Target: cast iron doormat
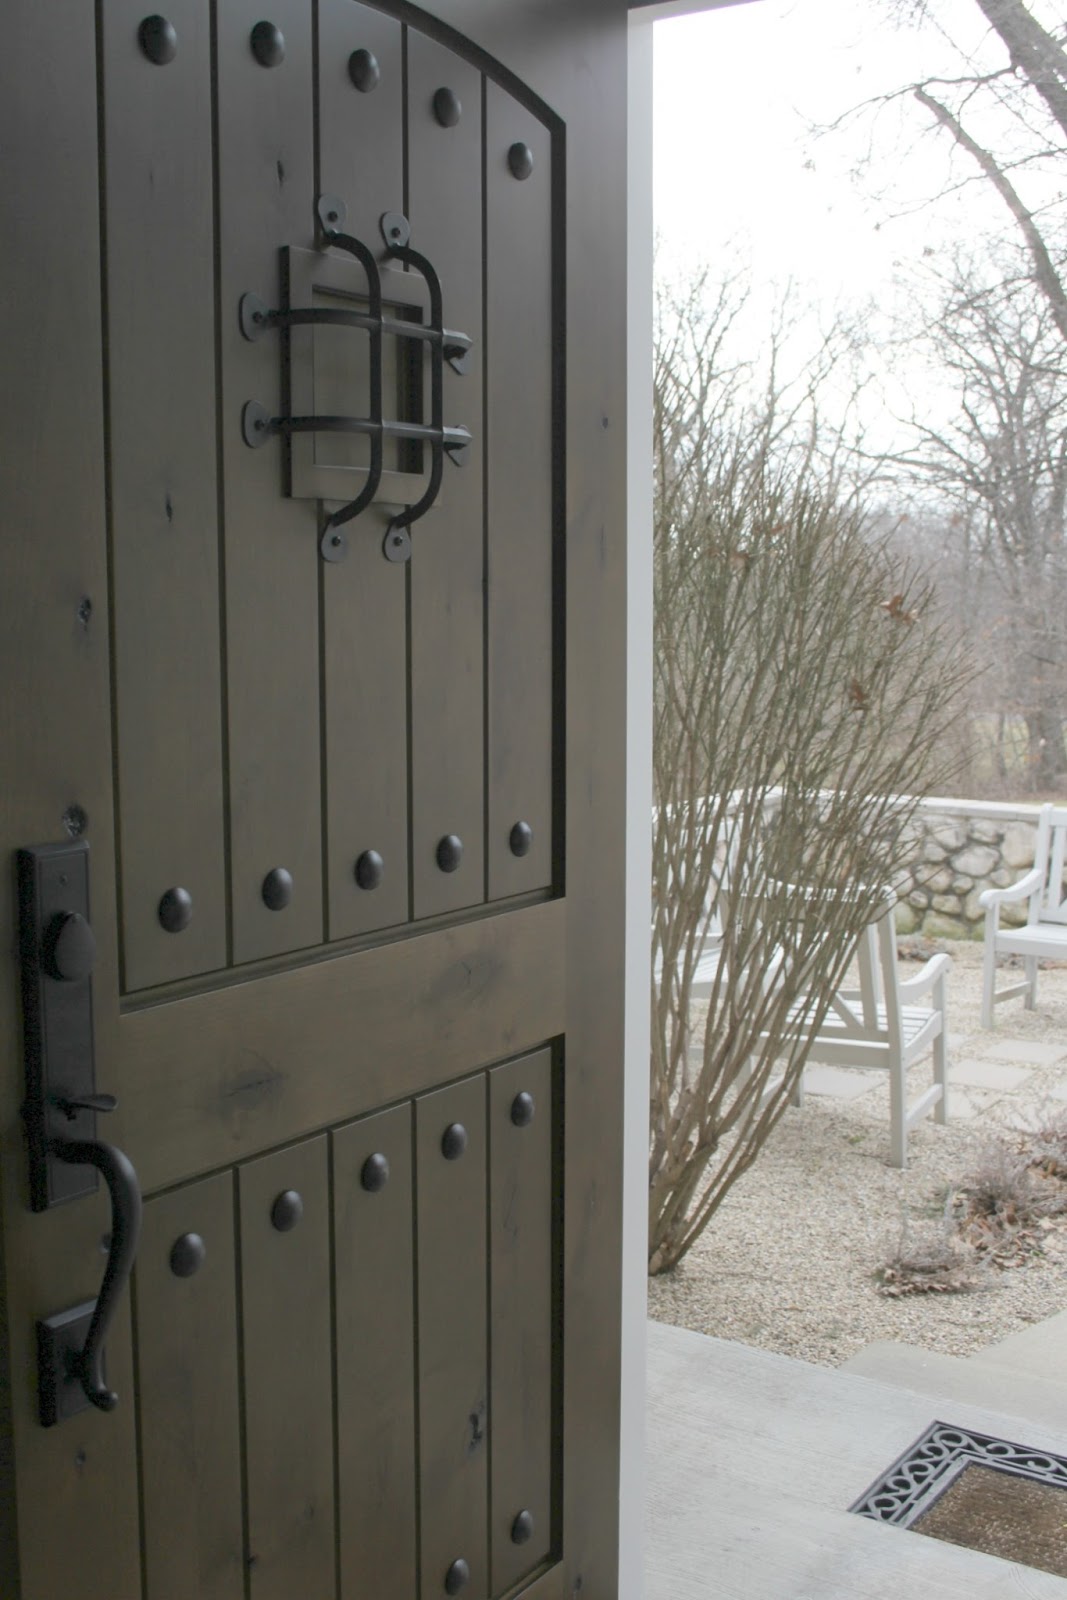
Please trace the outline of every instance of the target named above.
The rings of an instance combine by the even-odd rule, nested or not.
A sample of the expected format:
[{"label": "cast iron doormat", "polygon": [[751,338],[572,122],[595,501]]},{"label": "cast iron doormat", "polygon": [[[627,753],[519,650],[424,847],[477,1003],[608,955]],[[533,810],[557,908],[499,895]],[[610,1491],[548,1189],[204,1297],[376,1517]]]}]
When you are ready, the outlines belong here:
[{"label": "cast iron doormat", "polygon": [[849,1509],[855,1513],[1067,1578],[1067,1458],[936,1421]]}]

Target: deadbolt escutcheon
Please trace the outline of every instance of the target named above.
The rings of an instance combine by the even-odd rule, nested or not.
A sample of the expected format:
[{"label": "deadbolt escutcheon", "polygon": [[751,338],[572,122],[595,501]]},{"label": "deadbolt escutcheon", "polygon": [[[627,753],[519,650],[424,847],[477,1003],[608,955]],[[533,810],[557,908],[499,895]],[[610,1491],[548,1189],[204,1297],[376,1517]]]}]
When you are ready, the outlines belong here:
[{"label": "deadbolt escutcheon", "polygon": [[95,938],[90,924],[79,911],[57,912],[51,919],[46,930],[42,948],[42,966],[49,976],[59,981],[73,983],[84,981],[91,974],[95,960]]}]

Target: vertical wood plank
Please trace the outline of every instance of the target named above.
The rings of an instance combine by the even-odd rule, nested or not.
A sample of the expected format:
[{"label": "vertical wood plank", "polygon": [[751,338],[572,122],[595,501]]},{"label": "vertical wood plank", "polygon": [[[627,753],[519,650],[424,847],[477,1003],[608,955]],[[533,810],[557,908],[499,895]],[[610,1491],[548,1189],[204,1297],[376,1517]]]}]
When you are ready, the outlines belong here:
[{"label": "vertical wood plank", "polygon": [[[181,44],[175,58],[163,68],[151,64],[138,45],[138,27],[145,13],[141,0],[112,0],[102,9],[106,171],[106,256],[116,730],[125,988],[132,990],[224,966],[227,955],[223,845],[215,386],[210,19],[208,0],[176,0],[167,11]],[[181,886],[192,896],[194,915],[189,927],[176,935],[163,929],[157,911],[165,891]]]},{"label": "vertical wood plank", "polygon": [[[243,1344],[248,1543],[251,1600],[292,1600],[293,1595],[332,1597],[335,1583],[335,1548],[330,1296],[330,1221],[326,1137],[322,1136],[242,1166],[239,1174],[241,1321]],[[276,1200],[290,1190],[299,1195],[303,1213],[296,1225],[283,1232],[271,1220]]]},{"label": "vertical wood plank", "polygon": [[[232,1175],[223,1174],[150,1201],[146,1206],[134,1286],[138,1358],[138,1391],[145,1565],[148,1600],[243,1600],[244,1588]],[[184,1276],[172,1268],[172,1250],[187,1235],[197,1235],[205,1249],[202,1266]],[[187,1265],[196,1259],[187,1245]]]},{"label": "vertical wood plank", "polygon": [[[552,880],[553,767],[553,485],[552,353],[563,333],[553,327],[552,264],[551,145],[547,129],[499,87],[487,85],[486,127],[488,556],[488,895],[493,900],[548,885]],[[530,176],[519,181],[509,169],[508,154],[514,144],[526,144],[534,158]],[[527,854],[515,855],[510,844],[512,828],[522,821],[533,831]]]},{"label": "vertical wood plank", "polygon": [[[247,448],[240,433],[245,401],[256,400],[278,416],[281,408],[281,353],[275,332],[248,343],[239,332],[238,307],[242,294],[252,291],[272,307],[279,303],[279,250],[287,244],[310,248],[314,242],[313,116],[311,14],[304,0],[275,0],[268,16],[284,37],[284,57],[275,67],[260,66],[250,47],[252,29],[264,16],[259,0],[215,0],[219,191],[220,303],[231,866],[234,958],[238,963],[315,944],[322,938],[319,674],[318,534],[316,502],[290,499],[284,494],[282,441],[274,438],[258,451]],[[292,901],[282,910],[269,909],[262,892],[265,877],[279,867],[293,879]]]},{"label": "vertical wood plank", "polygon": [[[341,1593],[345,1600],[381,1600],[381,1596],[413,1597],[416,1593],[417,1553],[415,1454],[412,1149],[412,1109],[408,1104],[337,1130],[332,1136],[335,1261],[338,1465]],[[373,1188],[381,1172],[379,1157],[388,1162],[388,1179],[381,1188]]]},{"label": "vertical wood plank", "polygon": [[[447,1574],[455,1560],[465,1560],[471,1575],[462,1593],[471,1600],[485,1600],[488,1593],[487,1534],[486,1170],[485,1079],[481,1076],[420,1098],[416,1103],[416,1152],[421,1596],[426,1600],[439,1600]],[[457,1159],[446,1159],[441,1139],[455,1123],[466,1129],[467,1148]]]},{"label": "vertical wood plank", "polygon": [[[411,608],[412,863],[415,917],[440,914],[484,900],[484,700],[483,696],[484,544],[482,476],[483,455],[481,77],[473,67],[414,29],[407,31],[409,175],[409,214],[412,246],[428,257],[441,278],[445,326],[465,332],[475,341],[464,375],[444,366],[444,421],[469,427],[473,442],[461,467],[445,458],[443,482],[436,507],[412,529]],[[454,126],[442,126],[434,112],[434,95],[441,88],[454,92],[462,110]],[[457,869],[443,872],[436,858],[439,841],[450,834],[462,839],[463,853]]]},{"label": "vertical wood plank", "polygon": [[[323,564],[324,681],[327,755],[327,872],[330,939],[346,937],[405,922],[408,915],[407,601],[405,568],[385,560],[380,549],[388,517],[374,504],[347,528],[348,554],[342,562]],[[403,71],[400,24],[352,0],[318,0],[320,191],[337,195],[347,206],[347,230],[385,260],[379,220],[383,212],[403,210]],[[326,329],[356,373],[368,371],[368,336],[346,330]],[[363,49],[376,60],[381,78],[375,88],[361,93],[351,81],[349,59]],[[382,857],[383,877],[376,887],[363,888],[355,877],[355,863],[370,850]]]},{"label": "vertical wood plank", "polygon": [[0,1593],[32,1600],[76,1593],[88,1600],[141,1593],[128,1302],[124,1297],[108,1343],[108,1378],[124,1402],[112,1416],[94,1412],[47,1431],[38,1420],[34,1322],[98,1293],[102,1260],[98,1245],[109,1215],[104,1195],[36,1216],[27,1207],[24,1131],[19,1113],[25,1094],[13,929],[17,924],[11,856],[20,845],[65,838],[64,815],[79,805],[92,847],[92,917],[98,945],[95,1020],[98,1059],[114,1062],[117,1021],[107,555],[104,513],[96,8],[82,0],[10,0],[3,8],[4,47],[0,57],[0,225],[6,242],[0,312],[3,371],[0,464],[0,739],[5,777],[0,786],[0,924],[0,1186],[3,1198],[0,1298]]},{"label": "vertical wood plank", "polygon": [[553,1548],[555,1532],[552,1525],[556,1399],[554,1379],[554,1282],[553,1197],[554,1119],[551,1052],[546,1049],[489,1072],[491,1444],[491,1594],[502,1594],[544,1561]]}]

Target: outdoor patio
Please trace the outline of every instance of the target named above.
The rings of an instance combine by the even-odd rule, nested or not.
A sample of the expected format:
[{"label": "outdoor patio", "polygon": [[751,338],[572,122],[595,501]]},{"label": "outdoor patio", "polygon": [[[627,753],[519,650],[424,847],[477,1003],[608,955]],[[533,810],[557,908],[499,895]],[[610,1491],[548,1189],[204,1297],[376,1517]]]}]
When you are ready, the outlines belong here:
[{"label": "outdoor patio", "polygon": [[[855,1600],[902,1595],[1067,1597],[1065,1577],[849,1514],[848,1507],[936,1421],[1067,1457],[1067,1229],[1057,1222],[1030,1263],[1008,1270],[987,1269],[976,1292],[888,1298],[877,1293],[872,1274],[904,1240],[938,1230],[950,1191],[997,1136],[1012,1139],[1067,1109],[1067,967],[1042,970],[1036,1010],[1012,1002],[1000,1008],[994,1032],[979,1028],[981,945],[949,945],[954,962],[949,991],[951,1104],[947,1128],[925,1121],[914,1131],[908,1171],[888,1167],[888,1093],[883,1075],[816,1066],[808,1070],[806,1105],[788,1111],[752,1170],[737,1183],[699,1244],[675,1273],[652,1281],[649,1363],[649,1508],[646,1600],[703,1596],[752,1600]],[[912,1071],[914,1092],[929,1078],[925,1062]],[[1067,1532],[1057,1535],[1067,1564]]]}]

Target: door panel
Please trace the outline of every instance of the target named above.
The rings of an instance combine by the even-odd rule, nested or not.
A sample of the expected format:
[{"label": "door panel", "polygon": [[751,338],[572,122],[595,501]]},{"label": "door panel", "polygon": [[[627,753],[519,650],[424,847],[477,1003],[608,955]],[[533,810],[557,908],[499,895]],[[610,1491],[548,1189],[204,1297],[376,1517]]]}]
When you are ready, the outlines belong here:
[{"label": "door panel", "polygon": [[415,1369],[414,1338],[412,1108],[406,1104],[338,1130],[332,1137],[336,1293],[337,1419],[341,1593],[355,1600],[376,1600],[388,1593],[415,1595],[417,1571]]},{"label": "door panel", "polygon": [[[288,1135],[313,1131],[455,1077],[562,1031],[566,920],[563,902],[552,902],[523,911],[298,968],[255,984],[242,984],[128,1014],[122,1021],[120,1070],[116,1071],[127,1139],[140,1150],[139,1172],[147,1190],[175,1183],[193,1168],[204,1171],[281,1143]],[[309,1031],[314,1028],[315,1056],[309,1055]]]},{"label": "door panel", "polygon": [[[305,0],[278,0],[269,17],[284,37],[284,58],[274,67],[263,67],[252,53],[250,37],[263,12],[254,0],[231,0],[216,8],[218,93],[219,285],[225,540],[224,544],[231,879],[234,960],[241,962],[320,943],[322,935],[319,672],[319,564],[315,502],[288,499],[282,492],[283,461],[280,440],[251,451],[242,439],[241,418],[246,401],[255,400],[277,416],[282,408],[278,338],[272,332],[252,343],[241,336],[237,312],[242,295],[255,292],[271,308],[279,303],[279,250],[288,244],[309,248],[314,242],[313,99],[311,14]],[[291,903],[274,910],[264,900],[265,879],[278,869],[292,878]]]},{"label": "door panel", "polygon": [[332,1596],[335,1582],[332,1362],[330,1311],[330,1216],[326,1139],[322,1136],[246,1165],[239,1174],[241,1319],[244,1359],[244,1432],[246,1444],[248,1562],[252,1600],[289,1600],[296,1594]]},{"label": "door panel", "polygon": [[[548,9],[533,0],[438,0],[432,15],[393,1],[281,0],[266,19],[245,0],[179,0],[164,19],[113,6],[11,0],[0,74],[0,225],[13,244],[0,316],[9,381],[0,495],[1,715],[11,781],[0,787],[0,850],[83,835],[90,843],[95,1049],[83,1078],[119,1107],[77,1117],[130,1154],[147,1201],[139,1262],[107,1337],[107,1374],[119,1404],[40,1425],[34,1325],[100,1293],[103,1236],[118,1233],[103,1191],[39,1215],[28,1211],[17,966],[0,986],[0,1590],[5,1600],[182,1600],[417,1599],[457,1591],[484,1600],[612,1593],[617,1242],[618,888],[622,859],[621,440],[607,424],[619,400],[619,233],[625,26],[596,0]],[[441,416],[472,434],[465,466],[444,458],[437,503],[410,528],[410,551],[383,547],[391,522],[436,476],[431,374],[444,351]],[[382,214],[401,211],[443,285],[443,316],[431,326],[433,274],[382,234]],[[378,427],[388,463],[374,500],[341,527],[329,521],[366,481]],[[373,261],[331,239],[315,208],[329,191]],[[388,317],[422,324],[404,334],[369,317],[376,269]],[[15,929],[10,875],[0,874],[0,921]],[[28,944],[32,983],[63,983]],[[453,834],[463,853],[445,872],[436,847]],[[375,409],[374,341],[382,344],[382,412]],[[465,360],[437,328],[471,336]],[[466,1132],[462,1151],[441,1146],[453,1123]],[[512,1117],[529,1092],[534,1119]]]},{"label": "door panel", "polygon": [[[208,0],[180,0],[169,12],[183,45],[169,72],[153,71],[138,47],[137,30],[145,11],[137,0],[119,0],[102,12],[105,123],[109,434],[115,635],[116,740],[125,988],[133,990],[225,966],[227,957],[223,842],[216,455],[210,20]],[[196,917],[179,938],[163,928],[157,911],[164,895],[179,886],[191,895]]]},{"label": "door panel", "polygon": [[[409,217],[414,245],[431,260],[442,280],[445,326],[465,332],[475,341],[463,372],[444,367],[444,415],[446,423],[467,425],[473,438],[462,466],[446,460],[443,488],[432,512],[415,529],[410,567],[414,914],[420,918],[480,903],[484,898],[483,508],[482,313],[482,127],[481,74],[450,52],[410,28],[407,33]],[[460,860],[441,851],[441,841],[453,836],[462,842]],[[439,114],[437,96],[454,98]]]},{"label": "door panel", "polygon": [[[408,846],[408,746],[407,579],[405,566],[381,559],[387,516],[371,506],[372,528],[354,528],[345,561],[321,564],[323,612],[323,674],[328,760],[325,776],[327,794],[329,938],[336,939],[406,922],[409,915]],[[318,11],[319,49],[320,191],[344,198],[348,230],[385,260],[379,220],[384,212],[404,209],[402,28],[397,22],[351,0],[320,0]],[[367,335],[346,330],[333,335],[354,375],[367,376]],[[367,54],[363,91],[354,86],[349,62],[358,51]],[[367,870],[357,879],[356,863],[373,855],[381,859],[381,877]]]},{"label": "door panel", "polygon": [[462,1590],[474,1600],[487,1600],[486,1519],[488,1429],[485,1187],[486,1183],[486,1082],[479,1077],[423,1097],[416,1102],[418,1379],[421,1536],[421,1594],[425,1600],[441,1595],[455,1563],[464,1562],[470,1571]]},{"label": "door panel", "polygon": [[244,1542],[242,1521],[233,1178],[228,1172],[148,1202],[134,1285],[138,1406],[142,1459],[142,1513],[147,1590],[154,1600],[244,1600]]},{"label": "door panel", "polygon": [[[487,423],[489,564],[488,571],[488,894],[494,900],[551,883],[553,875],[553,697],[563,658],[553,655],[554,535],[553,476],[538,465],[552,458],[553,341],[549,332],[554,326],[551,238],[552,151],[547,129],[492,82],[486,92]],[[531,157],[528,176],[517,179],[508,162],[516,145]],[[516,373],[522,373],[521,391],[516,390]],[[523,823],[530,832],[512,834]]]},{"label": "door panel", "polygon": [[490,1307],[492,1456],[491,1529],[492,1594],[501,1594],[547,1559],[554,1545],[553,1453],[557,1396],[553,1367],[552,1330],[557,1272],[554,1251],[553,1203],[558,1190],[553,1171],[555,1113],[551,1051],[545,1050],[493,1070],[489,1076],[489,1232],[491,1303]]}]

